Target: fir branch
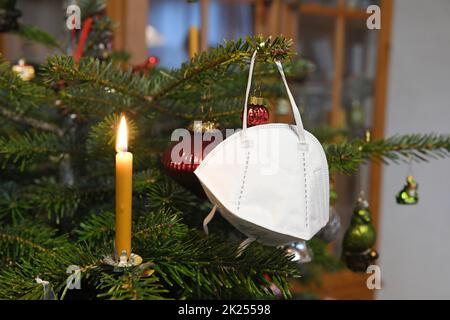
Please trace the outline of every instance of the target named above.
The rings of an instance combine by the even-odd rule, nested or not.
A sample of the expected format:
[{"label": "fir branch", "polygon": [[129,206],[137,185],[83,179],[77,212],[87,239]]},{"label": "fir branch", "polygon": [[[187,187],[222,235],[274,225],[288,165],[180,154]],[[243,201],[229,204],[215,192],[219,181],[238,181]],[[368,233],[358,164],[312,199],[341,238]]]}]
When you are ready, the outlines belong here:
[{"label": "fir branch", "polygon": [[63,296],[67,284],[66,280],[68,276],[66,272],[67,268],[72,265],[79,266],[82,278],[87,280],[91,275],[95,275],[100,265],[100,260],[89,248],[81,244],[77,245],[68,243],[62,247],[54,248],[52,256],[42,252],[36,252],[32,259],[21,259],[8,268],[3,269],[0,273],[0,299],[42,299],[43,295],[43,289],[41,284],[36,283],[35,279],[37,276],[46,281],[49,281],[49,286],[54,289],[57,296]]},{"label": "fir branch", "polygon": [[[115,142],[117,131],[120,121],[120,115],[116,114],[110,114],[99,122],[91,126],[89,131],[88,138],[86,142],[87,151],[89,154],[97,157],[101,154],[105,154],[109,157],[113,156],[115,149]],[[131,147],[136,137],[137,128],[135,122],[131,119],[127,119],[128,139],[128,143]]]},{"label": "fir branch", "polygon": [[92,214],[89,218],[82,222],[80,224],[76,231],[79,240],[86,242],[94,242],[111,243],[113,238],[114,233],[115,213],[108,211],[98,214]]},{"label": "fir branch", "polygon": [[[9,220],[16,221],[22,218],[35,217],[44,218],[57,224],[60,224],[63,218],[73,217],[81,202],[82,196],[80,189],[60,184],[49,178],[42,178],[34,180],[34,184],[28,184],[20,187],[16,186],[12,187],[3,185],[0,189],[0,216]],[[91,195],[85,195],[86,198]]]},{"label": "fir branch", "polygon": [[34,26],[26,25],[21,24],[19,29],[16,32],[19,36],[25,39],[42,45],[49,48],[53,48],[57,49],[61,52],[65,51],[62,46],[53,36]]},{"label": "fir branch", "polygon": [[[285,255],[283,250],[271,249],[257,245],[250,246],[241,257],[236,257],[238,243],[231,245],[229,241],[224,242],[221,238],[207,237],[198,231],[188,228],[177,222],[180,213],[164,210],[143,216],[137,224],[137,232],[140,236],[135,238],[134,246],[146,259],[154,264],[155,273],[165,281],[165,286],[182,288],[183,295],[192,296],[194,289],[220,296],[220,292],[231,288],[244,286],[243,290],[260,297],[267,295],[266,287],[259,280],[259,274],[280,275],[280,286],[286,287],[286,275],[296,275],[294,264],[289,262]],[[283,291],[284,295],[289,296],[289,291]],[[154,227],[148,229],[149,225]]]},{"label": "fir branch", "polygon": [[210,70],[219,69],[221,73],[225,72],[230,65],[244,64],[258,47],[259,52],[258,59],[265,61],[287,58],[292,53],[288,50],[293,42],[282,37],[269,38],[253,37],[244,41],[240,40],[235,42],[231,41],[208,52],[199,54],[188,63],[183,64],[179,70],[173,70],[167,73],[163,72],[151,79],[133,74],[131,70],[123,71],[113,68],[113,64],[91,59],[83,59],[78,66],[70,57],[54,57],[48,60],[47,65],[44,69],[48,82],[63,80],[72,84],[81,83],[90,83],[101,89],[107,88],[113,94],[126,96],[136,101],[135,107],[131,102],[129,112],[135,113],[144,109],[155,110],[164,114],[185,119],[193,119],[192,115],[167,109],[163,105],[162,101],[171,93],[190,83],[195,83],[198,77],[203,76]]},{"label": "fir branch", "polygon": [[83,17],[87,17],[92,16],[106,9],[106,1],[104,0],[81,0],[79,6]]},{"label": "fir branch", "polygon": [[[99,290],[99,298],[119,299],[172,298],[195,297],[199,295],[220,296],[238,289],[250,296],[265,297],[272,294],[267,287],[267,282],[262,280],[262,273],[267,273],[288,297],[287,275],[297,275],[296,266],[286,258],[283,250],[264,247],[256,244],[249,247],[241,257],[236,257],[237,243],[231,245],[219,238],[206,236],[200,232],[189,228],[182,223],[180,213],[169,209],[163,209],[159,211],[149,212],[134,221],[133,250],[141,255],[144,260],[142,267],[131,268],[122,277],[111,275],[106,271],[86,270],[86,274]],[[111,240],[114,225],[112,212],[100,215],[91,217],[88,221],[83,223],[81,229],[77,232],[88,244],[92,248],[98,247],[100,242],[111,248],[107,240]]]},{"label": "fir branch", "polygon": [[81,196],[78,189],[74,187],[71,187],[57,183],[51,179],[45,179],[43,178],[36,181],[34,185],[31,185],[26,188],[27,189],[26,200],[33,204],[33,207],[36,213],[43,213],[50,221],[54,221],[56,224],[60,224],[63,218],[73,217],[81,202]]},{"label": "fir branch", "polygon": [[147,208],[164,210],[165,209],[170,209],[182,212],[198,208],[198,200],[193,195],[193,194],[187,191],[178,184],[166,177],[165,177],[154,183],[148,185],[146,190],[147,202]]},{"label": "fir branch", "polygon": [[2,253],[0,262],[3,264],[8,264],[19,259],[30,259],[37,253],[42,253],[53,257],[55,254],[54,250],[65,246],[68,242],[66,236],[57,236],[57,230],[50,228],[46,225],[29,220],[23,220],[15,224],[4,226],[0,228],[0,250]]},{"label": "fir branch", "polygon": [[[99,257],[107,247],[101,245],[67,244],[53,251],[55,255],[49,255],[44,252],[35,252],[32,262],[26,259],[0,272],[0,298],[21,298],[40,297],[34,286],[34,278],[38,275],[43,279],[49,281],[57,294],[63,296],[67,275],[64,270],[70,265],[78,265],[85,280],[93,284],[98,289],[97,294],[99,298],[121,299],[142,299],[149,298],[194,297],[201,293],[220,297],[226,292],[237,288],[257,297],[264,297],[271,294],[267,288],[267,282],[261,281],[262,273],[267,273],[283,291],[285,295],[289,296],[286,279],[287,275],[296,275],[296,266],[285,257],[283,250],[265,248],[259,245],[251,245],[241,257],[236,257],[237,243],[232,245],[214,237],[206,237],[200,233],[187,227],[181,223],[179,214],[170,210],[165,210],[143,215],[136,224],[136,234],[140,235],[135,237],[133,247],[143,258],[145,263],[140,267],[131,268],[123,276],[111,275],[107,269],[99,269],[100,264]],[[89,248],[96,249],[93,253]]]},{"label": "fir branch", "polygon": [[147,277],[143,277],[139,274],[136,274],[132,272],[128,272],[124,275],[119,277],[105,273],[102,273],[97,287],[102,293],[98,294],[98,298],[108,298],[114,300],[155,300],[164,299],[164,295],[168,292],[159,282],[158,278],[153,276]]},{"label": "fir branch", "polygon": [[19,187],[16,183],[9,181],[11,182],[4,183],[0,185],[0,218],[3,218],[7,221],[11,221],[15,223],[23,219],[28,211],[32,208],[29,202],[23,200],[21,191]]},{"label": "fir branch", "polygon": [[33,81],[24,81],[14,72],[12,70],[11,64],[2,57],[0,59],[0,90],[1,104],[19,115],[38,108],[42,108],[42,106],[48,104],[49,101],[56,101],[56,96],[53,91]]},{"label": "fir branch", "polygon": [[0,155],[3,155],[3,161],[5,165],[10,160],[14,163],[19,164],[20,169],[23,170],[28,162],[39,156],[59,155],[66,152],[67,150],[58,136],[52,133],[31,132],[26,132],[22,135],[16,135],[8,138],[0,136]]},{"label": "fir branch", "polygon": [[26,246],[34,250],[49,253],[49,251],[45,248],[27,239],[14,235],[7,234],[0,232],[0,241],[3,243],[14,243],[18,245],[19,246]]},{"label": "fir branch", "polygon": [[209,52],[203,52],[197,55],[188,63],[183,64],[180,69],[170,75],[171,80],[166,83],[158,90],[146,98],[152,102],[156,102],[185,82],[193,79],[197,76],[208,70],[213,69],[219,66],[226,66],[233,62],[242,62],[250,58],[255,50],[258,50],[258,60],[271,61],[275,59],[284,59],[292,53],[289,51],[292,44],[292,40],[288,40],[283,37],[268,38],[256,37],[253,38],[247,37],[245,41],[240,40],[236,41],[227,41],[224,45],[220,45]]},{"label": "fir branch", "polygon": [[398,135],[388,138],[368,142],[358,139],[348,142],[337,144],[324,145],[327,156],[331,172],[341,171],[346,173],[350,173],[358,169],[360,164],[365,163],[370,160],[381,161],[387,164],[391,162],[397,163],[411,161],[424,162],[437,157],[441,158],[450,156],[450,136],[446,135],[428,134],[413,134],[409,135]]},{"label": "fir branch", "polygon": [[64,136],[64,131],[55,125],[38,119],[29,117],[15,113],[8,109],[0,106],[0,113],[5,117],[15,122],[27,125],[33,128],[54,133],[61,137]]},{"label": "fir branch", "polygon": [[[47,78],[46,82],[49,83],[62,80],[71,85],[91,83],[99,90],[106,90],[112,95],[125,95],[139,103],[149,103],[145,97],[145,92],[151,84],[142,77],[132,73],[131,69],[124,71],[113,67],[113,62],[103,62],[90,58],[82,59],[79,64],[76,64],[72,57],[62,56],[56,56],[49,59],[44,69],[44,74]],[[170,112],[159,106],[153,106],[158,111],[164,113]],[[129,109],[128,113],[134,113],[133,109]]]}]

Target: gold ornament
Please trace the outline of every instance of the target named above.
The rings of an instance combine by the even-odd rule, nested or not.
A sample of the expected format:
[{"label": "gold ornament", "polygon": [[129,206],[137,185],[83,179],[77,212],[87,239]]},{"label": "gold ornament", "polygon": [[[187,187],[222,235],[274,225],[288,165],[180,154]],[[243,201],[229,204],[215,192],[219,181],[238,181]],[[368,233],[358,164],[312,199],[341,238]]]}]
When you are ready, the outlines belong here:
[{"label": "gold ornament", "polygon": [[259,96],[251,96],[249,99],[249,104],[252,105],[264,105],[264,98],[263,98]]},{"label": "gold ornament", "polygon": [[17,64],[12,67],[12,71],[16,73],[23,81],[28,81],[32,80],[35,76],[35,70],[33,66],[31,65],[27,65],[25,61],[25,59],[20,59]]},{"label": "gold ornament", "polygon": [[215,122],[209,121],[195,121],[189,125],[188,129],[192,132],[201,132],[203,133],[214,130],[219,128],[219,124]]}]

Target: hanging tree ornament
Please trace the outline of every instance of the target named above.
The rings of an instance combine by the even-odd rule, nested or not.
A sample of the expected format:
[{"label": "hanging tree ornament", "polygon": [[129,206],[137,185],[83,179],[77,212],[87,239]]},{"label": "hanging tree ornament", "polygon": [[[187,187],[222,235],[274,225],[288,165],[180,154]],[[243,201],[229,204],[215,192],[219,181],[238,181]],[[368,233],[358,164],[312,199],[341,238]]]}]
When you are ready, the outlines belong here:
[{"label": "hanging tree ornament", "polygon": [[0,0],[0,32],[7,32],[16,30],[19,28],[18,19],[21,15],[21,12],[15,8],[16,0]]},{"label": "hanging tree ornament", "polygon": [[341,227],[341,220],[339,215],[334,207],[330,207],[329,218],[328,222],[325,226],[318,234],[318,238],[327,243],[333,242],[337,237],[339,234]]},{"label": "hanging tree ornament", "polygon": [[[208,140],[202,138],[206,132],[211,132],[214,130],[218,130],[219,126],[217,123],[209,121],[204,122],[196,121],[188,128],[191,141],[187,144],[181,140],[170,145],[163,154],[161,160],[163,166],[166,173],[181,185],[183,186],[201,198],[205,199],[207,198],[197,177],[194,172],[207,154],[213,146],[209,146],[213,143],[218,144],[214,139]],[[196,138],[201,140],[196,143]]]},{"label": "hanging tree ornament", "polygon": [[409,162],[409,173],[406,179],[406,184],[403,188],[396,196],[396,201],[398,204],[405,205],[412,205],[417,204],[419,199],[418,196],[418,185],[414,178],[412,174],[412,161],[410,157]]},{"label": "hanging tree ornament", "polygon": [[299,263],[297,264],[302,264],[311,262],[313,258],[313,254],[306,241],[304,240],[303,240],[298,242],[294,242],[286,246],[285,248],[286,255],[290,257],[292,256],[292,261]]},{"label": "hanging tree ornament", "polygon": [[406,205],[410,205],[417,204],[419,199],[418,198],[418,191],[417,193],[418,185],[411,174],[406,179],[406,184],[403,188],[396,196],[396,202],[399,204]]},{"label": "hanging tree ornament", "polygon": [[321,229],[317,235],[318,238],[326,243],[329,243],[335,241],[339,234],[341,230],[341,219],[339,214],[334,207],[338,197],[333,185],[331,183],[330,188],[330,201],[329,218],[327,224]]},{"label": "hanging tree ornament", "polygon": [[356,272],[365,272],[368,266],[374,263],[374,262],[378,257],[378,253],[372,248],[376,240],[376,232],[372,222],[371,212],[370,211],[367,200],[365,200],[363,192],[361,192],[352,216],[350,225],[344,236],[343,245],[343,258],[348,268]]},{"label": "hanging tree ornament", "polygon": [[133,66],[133,69],[132,69],[134,73],[144,74],[148,74],[150,70],[154,69],[156,67],[159,62],[159,61],[158,57],[154,56],[149,56],[143,64],[141,64]]},{"label": "hanging tree ornament", "polygon": [[[264,99],[260,95],[261,91],[259,86],[257,86],[257,89],[255,89],[254,95],[249,98],[248,108],[247,115],[247,126],[250,127],[254,126],[268,123],[269,119],[269,109],[265,106]],[[243,110],[241,113],[241,121],[243,118]],[[258,95],[256,91],[260,92]]]},{"label": "hanging tree ornament", "polygon": [[23,81],[28,81],[32,80],[35,76],[35,68],[31,65],[26,64],[25,59],[20,59],[17,64],[12,67],[12,71],[18,75]]}]

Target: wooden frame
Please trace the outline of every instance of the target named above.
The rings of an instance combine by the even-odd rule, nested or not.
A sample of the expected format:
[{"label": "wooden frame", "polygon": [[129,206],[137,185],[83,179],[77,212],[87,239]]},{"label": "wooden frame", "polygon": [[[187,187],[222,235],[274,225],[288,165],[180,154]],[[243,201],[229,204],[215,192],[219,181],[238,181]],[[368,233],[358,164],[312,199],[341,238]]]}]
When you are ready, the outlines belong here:
[{"label": "wooden frame", "polygon": [[[393,1],[389,0],[384,0],[381,4],[381,31],[380,29],[377,57],[377,70],[374,84],[374,88],[373,125],[372,137],[375,139],[384,138],[386,101],[387,97],[388,80],[390,56],[390,47],[393,11]],[[370,183],[369,197],[374,218],[374,224],[378,231],[379,221],[380,197],[380,192],[382,180],[382,172],[380,163],[372,163],[370,171]]]},{"label": "wooden frame", "polygon": [[334,47],[334,74],[332,96],[332,107],[330,117],[330,122],[333,127],[337,127],[341,126],[341,120],[342,108],[341,104],[342,100],[342,86],[343,74],[345,59],[345,27],[346,23],[345,10],[345,0],[338,0],[337,14],[335,22]]},{"label": "wooden frame", "polygon": [[[329,7],[313,4],[307,4],[299,6],[299,12],[304,15],[327,16],[335,17],[334,52],[334,60],[335,72],[333,80],[332,103],[330,122],[332,126],[339,127],[341,123],[341,111],[343,71],[345,55],[345,23],[347,19],[359,19],[363,21],[369,16],[365,11],[354,9],[346,9],[344,0],[338,0],[338,7]],[[385,108],[388,82],[388,71],[392,10],[392,0],[381,0],[381,29],[379,33],[377,55],[377,66],[374,84],[374,98],[373,111],[372,134],[373,139],[384,137]],[[367,289],[366,284],[367,274],[356,274],[348,270],[334,274],[324,274],[323,287],[316,291],[323,297],[329,297],[341,299],[374,299],[374,292]],[[370,177],[369,200],[375,226],[378,230],[379,220],[381,177],[381,164],[373,163],[370,168]]]},{"label": "wooden frame", "polygon": [[146,30],[149,5],[149,0],[135,0],[131,1],[121,0],[107,0],[107,13],[112,20],[118,23],[118,27],[114,30],[114,44],[116,49],[121,50],[125,50],[131,54],[130,64],[141,64],[145,62],[147,57],[146,34],[145,35]]},{"label": "wooden frame", "polygon": [[209,6],[209,0],[201,0],[200,5],[201,26],[200,35],[200,50],[205,52],[208,48],[208,36]]},{"label": "wooden frame", "polygon": [[338,7],[332,7],[324,5],[316,4],[306,4],[300,5],[300,10],[301,14],[309,15],[328,16],[342,16],[348,19],[366,19],[369,15],[364,11],[357,9],[353,9],[345,7],[345,2],[338,0]]}]

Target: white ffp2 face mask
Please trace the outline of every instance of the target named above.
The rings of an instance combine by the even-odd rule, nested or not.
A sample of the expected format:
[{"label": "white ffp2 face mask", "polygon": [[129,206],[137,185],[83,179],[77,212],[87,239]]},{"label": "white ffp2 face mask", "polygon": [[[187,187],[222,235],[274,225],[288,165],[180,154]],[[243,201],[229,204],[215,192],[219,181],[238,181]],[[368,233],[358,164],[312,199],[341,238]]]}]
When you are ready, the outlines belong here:
[{"label": "white ffp2 face mask", "polygon": [[328,166],[325,154],[321,145],[313,135],[304,129],[298,108],[290,91],[280,61],[275,61],[286,89],[297,125],[279,124],[266,124],[247,128],[247,106],[256,55],[255,51],[251,60],[243,117],[243,129],[224,140],[211,151],[195,171],[209,199],[215,206],[204,222],[205,230],[207,224],[212,218],[217,207],[222,216],[251,240],[256,240],[268,245],[284,245],[301,239],[310,240],[329,220],[329,187]]}]

